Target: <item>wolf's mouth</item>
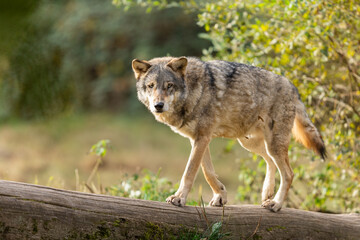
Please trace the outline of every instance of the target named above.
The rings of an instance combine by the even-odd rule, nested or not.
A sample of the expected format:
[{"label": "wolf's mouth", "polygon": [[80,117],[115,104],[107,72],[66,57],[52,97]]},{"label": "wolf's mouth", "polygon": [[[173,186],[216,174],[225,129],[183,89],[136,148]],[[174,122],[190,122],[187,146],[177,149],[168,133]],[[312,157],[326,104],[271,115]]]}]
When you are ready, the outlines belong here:
[{"label": "wolf's mouth", "polygon": [[163,113],[165,111],[161,110],[156,110],[155,113]]}]

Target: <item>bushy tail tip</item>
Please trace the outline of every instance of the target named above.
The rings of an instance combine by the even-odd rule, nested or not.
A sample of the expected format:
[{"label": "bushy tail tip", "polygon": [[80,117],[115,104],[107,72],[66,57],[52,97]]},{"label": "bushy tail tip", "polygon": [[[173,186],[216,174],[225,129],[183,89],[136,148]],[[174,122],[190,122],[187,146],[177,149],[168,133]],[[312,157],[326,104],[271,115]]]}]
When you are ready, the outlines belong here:
[{"label": "bushy tail tip", "polygon": [[322,138],[320,134],[307,115],[305,111],[305,108],[302,103],[297,105],[297,109],[294,124],[292,131],[294,136],[296,140],[302,143],[306,148],[311,149],[316,153],[324,160],[327,158],[327,154],[325,145]]}]

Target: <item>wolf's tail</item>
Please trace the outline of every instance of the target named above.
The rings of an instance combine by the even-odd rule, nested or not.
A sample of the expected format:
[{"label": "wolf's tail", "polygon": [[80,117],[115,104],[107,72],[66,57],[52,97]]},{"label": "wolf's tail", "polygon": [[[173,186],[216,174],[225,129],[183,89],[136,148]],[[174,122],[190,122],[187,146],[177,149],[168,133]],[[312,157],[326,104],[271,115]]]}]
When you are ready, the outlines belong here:
[{"label": "wolf's tail", "polygon": [[327,155],[325,146],[321,136],[319,132],[309,118],[306,112],[304,104],[303,104],[300,99],[296,105],[296,114],[294,124],[292,131],[294,135],[296,140],[300,142],[307,148],[311,149],[320,156],[324,161]]}]

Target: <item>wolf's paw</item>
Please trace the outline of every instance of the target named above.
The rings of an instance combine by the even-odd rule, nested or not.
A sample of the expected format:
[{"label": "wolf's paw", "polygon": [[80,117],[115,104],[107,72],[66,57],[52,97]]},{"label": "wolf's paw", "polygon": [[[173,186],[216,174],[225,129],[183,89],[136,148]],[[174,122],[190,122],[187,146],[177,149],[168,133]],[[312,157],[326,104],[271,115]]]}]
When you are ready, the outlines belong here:
[{"label": "wolf's paw", "polygon": [[166,200],[166,202],[172,204],[176,206],[182,207],[185,206],[186,200],[185,198],[182,198],[175,195],[173,195],[169,197]]},{"label": "wolf's paw", "polygon": [[269,201],[273,198],[274,194],[274,193],[265,192],[264,194],[263,192],[261,199],[262,203],[263,203],[269,200]]},{"label": "wolf's paw", "polygon": [[217,207],[221,207],[227,203],[227,196],[226,192],[224,193],[218,194],[214,194],[213,198],[212,199],[209,203],[209,206]]},{"label": "wolf's paw", "polygon": [[264,201],[261,206],[265,208],[274,212],[278,212],[281,209],[282,205],[282,204],[276,201],[269,199],[268,199]]},{"label": "wolf's paw", "polygon": [[262,201],[263,203],[267,201],[267,200],[271,200],[273,198],[274,194],[274,190],[272,190],[269,188],[264,190],[263,189],[262,196]]}]

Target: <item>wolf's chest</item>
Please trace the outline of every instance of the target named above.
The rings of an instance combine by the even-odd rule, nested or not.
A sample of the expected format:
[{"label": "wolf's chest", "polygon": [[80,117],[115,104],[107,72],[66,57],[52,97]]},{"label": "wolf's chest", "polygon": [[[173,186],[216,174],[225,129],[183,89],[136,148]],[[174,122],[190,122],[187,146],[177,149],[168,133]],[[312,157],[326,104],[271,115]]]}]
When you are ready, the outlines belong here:
[{"label": "wolf's chest", "polygon": [[196,122],[194,121],[190,121],[185,125],[181,127],[175,127],[170,125],[170,128],[175,132],[183,136],[184,137],[188,138],[193,139],[195,138],[196,126]]}]

